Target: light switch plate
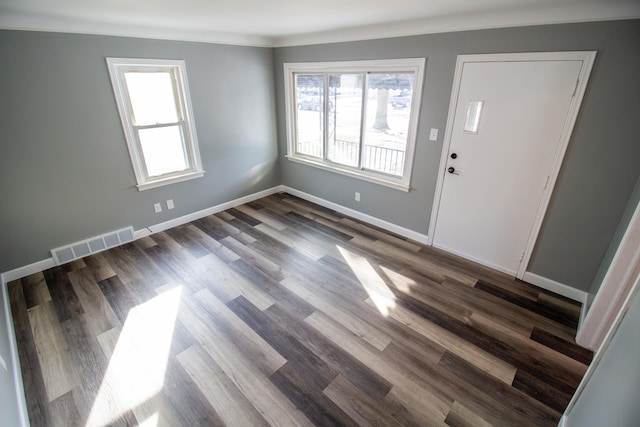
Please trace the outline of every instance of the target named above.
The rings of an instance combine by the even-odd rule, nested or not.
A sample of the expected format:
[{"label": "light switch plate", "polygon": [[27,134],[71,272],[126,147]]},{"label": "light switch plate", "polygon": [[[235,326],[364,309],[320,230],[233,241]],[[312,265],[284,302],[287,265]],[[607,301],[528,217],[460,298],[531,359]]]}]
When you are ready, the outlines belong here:
[{"label": "light switch plate", "polygon": [[431,127],[429,139],[431,141],[437,141],[438,133],[438,129],[432,128]]}]

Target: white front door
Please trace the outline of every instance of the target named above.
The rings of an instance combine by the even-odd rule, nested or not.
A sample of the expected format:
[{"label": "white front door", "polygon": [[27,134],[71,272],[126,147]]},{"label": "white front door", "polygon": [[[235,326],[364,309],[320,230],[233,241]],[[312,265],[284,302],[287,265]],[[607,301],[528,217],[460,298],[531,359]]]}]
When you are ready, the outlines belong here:
[{"label": "white front door", "polygon": [[496,60],[465,62],[459,65],[460,77],[454,91],[450,113],[454,115],[446,134],[449,144],[445,140],[439,191],[435,203],[432,227],[433,245],[437,247],[515,276],[519,271],[528,247],[532,247],[531,239],[537,237],[536,218],[540,222],[546,206],[543,202],[546,188],[555,181],[554,165],[558,169],[570,132],[577,110],[574,101],[579,80],[585,61],[580,59],[570,60]]}]

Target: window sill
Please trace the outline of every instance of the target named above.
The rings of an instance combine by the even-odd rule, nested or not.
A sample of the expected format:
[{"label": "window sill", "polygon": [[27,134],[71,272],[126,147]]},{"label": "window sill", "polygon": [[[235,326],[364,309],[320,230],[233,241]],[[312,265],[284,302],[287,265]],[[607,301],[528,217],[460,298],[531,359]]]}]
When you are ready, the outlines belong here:
[{"label": "window sill", "polygon": [[286,158],[291,161],[298,163],[303,164],[348,176],[377,184],[405,192],[409,192],[411,187],[409,185],[396,181],[387,180],[383,178],[381,178],[355,170],[344,169],[339,167],[334,167],[329,164],[295,156],[287,155]]},{"label": "window sill", "polygon": [[175,176],[167,177],[168,178],[157,179],[137,185],[138,190],[142,191],[167,185],[197,178],[204,176],[205,170],[199,170]]}]

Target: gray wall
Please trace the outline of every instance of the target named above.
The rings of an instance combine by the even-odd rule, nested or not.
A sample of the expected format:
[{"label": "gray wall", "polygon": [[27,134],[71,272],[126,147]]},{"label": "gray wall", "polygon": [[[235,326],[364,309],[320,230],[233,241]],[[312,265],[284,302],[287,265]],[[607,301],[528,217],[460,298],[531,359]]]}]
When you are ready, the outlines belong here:
[{"label": "gray wall", "polygon": [[[0,272],[48,258],[52,248],[131,225],[139,229],[278,185],[280,181],[277,153],[274,102],[272,49],[111,37],[0,30],[0,198],[2,205],[0,216]],[[138,192],[104,57],[110,56],[185,59],[202,160],[206,173],[203,178]],[[154,214],[153,203],[174,199],[175,210]]]},{"label": "gray wall", "polygon": [[[283,92],[283,62],[328,61],[406,57],[427,57],[427,65],[411,193],[406,193],[285,160],[280,163],[283,184],[328,200],[363,212],[427,235],[457,54],[583,50],[598,50],[598,55],[585,98],[549,210],[529,268],[532,272],[585,291],[590,287],[640,173],[638,162],[640,154],[636,128],[640,110],[637,100],[640,88],[637,72],[640,67],[640,20],[558,25],[462,32],[322,45],[280,48],[275,51],[275,63],[279,149],[282,156],[286,151],[286,135]],[[440,128],[439,142],[428,142],[429,128]],[[361,203],[354,202],[354,191],[361,192]]]},{"label": "gray wall", "polygon": [[640,365],[637,360],[640,353],[640,336],[637,332],[640,328],[640,298],[636,292],[631,305],[588,383],[568,416],[566,427],[600,427],[604,426],[627,427],[637,427],[640,419]]}]

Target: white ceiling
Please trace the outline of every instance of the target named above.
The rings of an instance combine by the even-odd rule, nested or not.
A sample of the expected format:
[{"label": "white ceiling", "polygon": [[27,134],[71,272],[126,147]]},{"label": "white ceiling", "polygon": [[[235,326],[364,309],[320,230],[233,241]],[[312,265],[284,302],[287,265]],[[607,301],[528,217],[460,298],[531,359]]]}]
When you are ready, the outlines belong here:
[{"label": "white ceiling", "polygon": [[378,38],[451,31],[554,23],[608,20],[640,17],[640,0],[0,0],[0,28],[130,36],[264,46],[284,46]]}]

